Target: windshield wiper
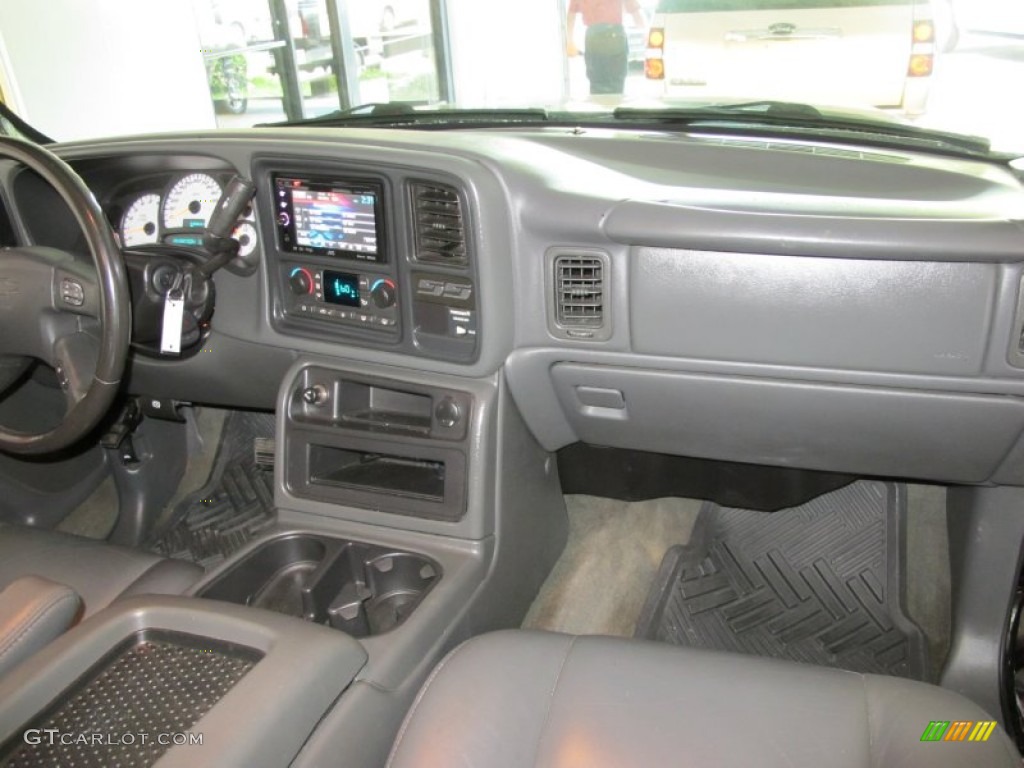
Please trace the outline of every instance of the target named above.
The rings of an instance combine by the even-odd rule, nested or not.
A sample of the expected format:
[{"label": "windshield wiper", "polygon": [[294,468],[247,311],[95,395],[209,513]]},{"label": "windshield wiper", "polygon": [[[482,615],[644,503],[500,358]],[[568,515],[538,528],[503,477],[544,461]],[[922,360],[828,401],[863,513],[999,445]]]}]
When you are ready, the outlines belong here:
[{"label": "windshield wiper", "polygon": [[366,104],[305,119],[262,124],[257,127],[392,127],[396,128],[407,127],[439,130],[464,127],[500,127],[518,124],[535,124],[549,122],[548,111],[539,108],[519,109],[437,109],[419,110],[408,104],[385,103],[381,104]]},{"label": "windshield wiper", "polygon": [[262,124],[258,127],[335,127],[410,128],[420,130],[443,130],[463,128],[504,128],[520,125],[620,127],[625,123],[635,126],[698,129],[703,133],[735,134],[738,126],[757,129],[758,134],[776,138],[834,140],[887,148],[916,150],[952,156],[1004,161],[1012,157],[992,153],[988,139],[865,117],[850,116],[799,102],[764,100],[673,108],[619,108],[611,112],[552,112],[539,108],[505,109],[417,109],[414,105],[399,103],[366,104],[306,119]]},{"label": "windshield wiper", "polygon": [[714,105],[710,108],[723,110],[728,113],[739,112],[763,115],[777,119],[820,120],[824,115],[820,109],[812,105],[804,103],[775,100],[758,100]]},{"label": "windshield wiper", "polygon": [[985,138],[925,128],[904,123],[834,114],[810,105],[783,101],[753,101],[712,105],[693,108],[638,109],[621,107],[613,112],[613,117],[619,121],[696,128],[726,132],[738,124],[766,129],[778,137],[799,137],[814,136],[862,141],[871,144],[905,149],[910,148],[958,156],[991,159],[1008,159],[993,154],[989,141]]}]

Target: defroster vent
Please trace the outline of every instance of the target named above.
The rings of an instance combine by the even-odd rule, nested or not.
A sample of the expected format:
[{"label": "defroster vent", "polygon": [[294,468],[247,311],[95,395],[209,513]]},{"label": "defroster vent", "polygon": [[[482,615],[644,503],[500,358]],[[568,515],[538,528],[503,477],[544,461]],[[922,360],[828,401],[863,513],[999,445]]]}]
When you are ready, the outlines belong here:
[{"label": "defroster vent", "polygon": [[468,263],[465,219],[460,197],[457,191],[450,186],[434,183],[415,182],[411,186],[416,226],[415,233],[416,248],[415,255],[418,261],[463,266]]},{"label": "defroster vent", "polygon": [[555,277],[555,290],[556,322],[565,329],[590,329],[601,328],[604,324],[605,294],[605,265],[602,259],[595,256],[583,255],[559,255],[554,261]]}]

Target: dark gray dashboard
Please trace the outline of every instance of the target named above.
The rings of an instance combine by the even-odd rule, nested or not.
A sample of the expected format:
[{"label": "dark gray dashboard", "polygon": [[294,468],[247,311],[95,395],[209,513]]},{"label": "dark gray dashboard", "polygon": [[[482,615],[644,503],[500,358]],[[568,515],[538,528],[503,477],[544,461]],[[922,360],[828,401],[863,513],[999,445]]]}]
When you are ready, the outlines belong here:
[{"label": "dark gray dashboard", "polygon": [[[58,152],[93,178],[100,197],[162,161],[168,168],[206,166],[251,174],[261,188],[254,213],[260,230],[259,268],[255,275],[217,274],[217,306],[207,350],[186,361],[135,360],[129,385],[139,393],[202,402],[272,408],[284,372],[299,357],[384,365],[394,378],[415,381],[420,372],[480,380],[502,370],[527,425],[547,450],[578,441],[718,459],[960,482],[1024,483],[1024,366],[1021,285],[1024,256],[1024,189],[1012,170],[993,164],[895,151],[808,143],[597,130],[427,132],[355,129],[254,130],[246,132],[149,137],[60,146]],[[401,321],[390,334],[352,329],[345,324],[297,321],[288,313],[286,275],[296,261],[275,242],[269,175],[276,170],[377,179],[386,191],[390,259],[367,270],[396,281]],[[458,196],[466,225],[468,261],[451,267],[417,261],[412,182],[443,184]],[[424,274],[455,294],[467,280],[475,296],[472,353],[434,346],[417,307],[416,287]]]}]

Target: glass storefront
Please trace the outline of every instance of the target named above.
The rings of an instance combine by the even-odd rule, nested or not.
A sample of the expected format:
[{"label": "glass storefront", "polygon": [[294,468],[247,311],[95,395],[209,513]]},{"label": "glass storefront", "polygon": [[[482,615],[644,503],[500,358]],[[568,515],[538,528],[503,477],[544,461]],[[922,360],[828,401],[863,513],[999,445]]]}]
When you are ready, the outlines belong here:
[{"label": "glass storefront", "polygon": [[416,105],[433,104],[443,100],[441,84],[446,74],[439,71],[436,46],[440,38],[434,32],[430,0],[193,0],[203,58],[218,127],[229,128],[321,115],[363,104],[401,102]]}]

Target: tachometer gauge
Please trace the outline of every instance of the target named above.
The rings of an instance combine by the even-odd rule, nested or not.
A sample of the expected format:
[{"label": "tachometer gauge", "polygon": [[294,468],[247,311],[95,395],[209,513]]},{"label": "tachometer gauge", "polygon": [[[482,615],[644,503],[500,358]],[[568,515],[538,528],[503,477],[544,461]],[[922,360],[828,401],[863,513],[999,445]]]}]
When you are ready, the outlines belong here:
[{"label": "tachometer gauge", "polygon": [[122,217],[120,228],[120,233],[123,246],[128,247],[157,242],[159,237],[158,224],[160,213],[160,196],[156,194],[145,194],[133,201]]},{"label": "tachometer gauge", "polygon": [[240,246],[238,255],[243,259],[252,255],[256,248],[258,240],[257,232],[253,224],[243,220],[234,230],[232,234],[233,238],[238,241]]},{"label": "tachometer gauge", "polygon": [[164,202],[163,209],[163,223],[165,228],[172,229],[182,228],[189,229],[198,229],[205,228],[222,194],[221,186],[213,177],[203,173],[195,173],[183,177],[173,185]]}]

